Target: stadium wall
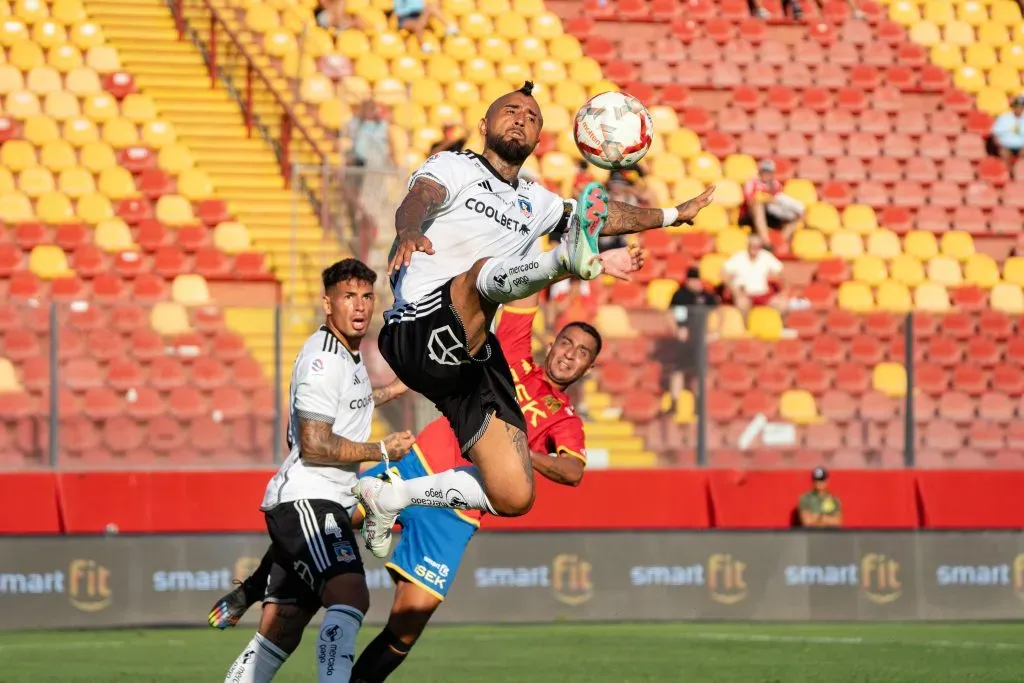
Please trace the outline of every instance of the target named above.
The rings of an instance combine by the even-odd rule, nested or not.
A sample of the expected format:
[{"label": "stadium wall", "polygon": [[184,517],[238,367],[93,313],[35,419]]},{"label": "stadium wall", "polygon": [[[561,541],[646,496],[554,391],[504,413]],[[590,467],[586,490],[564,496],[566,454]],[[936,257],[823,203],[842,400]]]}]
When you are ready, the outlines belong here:
[{"label": "stadium wall", "polygon": [[[471,545],[438,622],[487,623],[630,620],[843,621],[1020,619],[1024,614],[1024,534],[1016,532],[868,532],[830,533],[776,532],[653,532],[481,534]],[[267,542],[260,535],[0,538],[0,630],[55,628],[128,627],[162,625],[202,625],[212,602],[258,562]],[[368,621],[381,623],[391,602],[391,582],[381,562],[369,557],[368,572],[372,606]],[[452,580],[443,567],[430,576],[432,582]]]},{"label": "stadium wall", "polygon": [[[0,534],[189,533],[264,532],[265,526],[258,508],[270,471],[44,472],[0,475],[0,499],[6,502],[0,517]],[[537,503],[529,515],[516,519],[486,518],[485,527],[488,531],[767,529],[790,529],[799,495],[810,487],[808,471],[666,470],[590,471],[579,488],[563,487],[538,477]],[[851,529],[1024,529],[1024,506],[1019,505],[1019,494],[1024,488],[1024,471],[910,470],[834,470],[829,484],[842,501],[845,527]],[[636,491],[643,492],[642,515],[631,510]]]}]

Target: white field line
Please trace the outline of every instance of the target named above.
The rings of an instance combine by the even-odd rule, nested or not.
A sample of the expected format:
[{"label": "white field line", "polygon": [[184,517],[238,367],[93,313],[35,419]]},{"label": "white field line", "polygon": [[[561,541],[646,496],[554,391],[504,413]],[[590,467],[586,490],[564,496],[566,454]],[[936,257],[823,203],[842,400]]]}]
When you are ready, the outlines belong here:
[{"label": "white field line", "polygon": [[[0,643],[0,652],[20,650],[75,650],[110,649],[136,645],[138,643],[125,640],[100,640],[58,641],[47,639],[46,641],[40,642],[8,643],[9,644]],[[184,646],[186,641],[178,640],[163,641],[163,645],[174,647]]]},{"label": "white field line", "polygon": [[890,645],[911,646],[952,649],[1024,650],[1024,644],[1000,642],[933,640],[891,640],[869,639],[858,637],[778,635],[772,634],[741,634],[705,632],[679,634],[680,639],[727,641],[732,642],[818,644],[863,646],[886,646]]}]

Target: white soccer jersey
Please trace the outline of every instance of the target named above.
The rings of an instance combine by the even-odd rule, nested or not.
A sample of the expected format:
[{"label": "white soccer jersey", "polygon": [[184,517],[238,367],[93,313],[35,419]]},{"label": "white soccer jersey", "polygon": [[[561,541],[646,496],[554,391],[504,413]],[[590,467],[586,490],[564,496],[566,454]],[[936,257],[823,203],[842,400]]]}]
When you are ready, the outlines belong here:
[{"label": "white soccer jersey", "polygon": [[288,457],[268,484],[261,508],[267,510],[281,503],[301,499],[321,499],[335,501],[350,510],[356,503],[349,490],[356,484],[360,463],[353,463],[340,467],[309,466],[301,459],[299,417],[331,424],[333,433],[356,442],[366,442],[369,438],[374,405],[368,373],[359,354],[353,355],[325,325],[305,342],[294,363],[290,389],[290,415],[287,440],[292,448]]},{"label": "white soccer jersey", "polygon": [[516,254],[526,255],[536,248],[539,238],[555,229],[563,218],[565,201],[539,184],[520,179],[514,188],[501,178],[486,159],[471,151],[453,152],[445,151],[431,157],[410,177],[409,188],[420,178],[427,178],[440,184],[448,191],[445,200],[424,222],[423,229],[433,246],[434,255],[417,252],[412,255],[410,263],[393,276],[391,282],[396,301],[385,315],[386,320],[400,315],[402,307],[419,301],[450,279],[469,270],[478,259]]}]

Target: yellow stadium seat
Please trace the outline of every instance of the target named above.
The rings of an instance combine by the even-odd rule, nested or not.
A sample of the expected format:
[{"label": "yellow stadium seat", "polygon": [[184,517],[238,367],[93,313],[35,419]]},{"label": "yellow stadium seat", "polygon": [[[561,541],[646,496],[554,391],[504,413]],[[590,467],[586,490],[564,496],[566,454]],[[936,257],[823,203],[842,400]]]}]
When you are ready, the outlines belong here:
[{"label": "yellow stadium seat", "polygon": [[481,104],[485,106],[504,94],[509,92],[515,88],[509,83],[500,79],[496,78],[480,84],[479,84],[481,95]]},{"label": "yellow stadium seat", "polygon": [[551,86],[567,78],[566,70],[561,62],[548,58],[544,58],[537,61],[533,66],[533,76],[536,81],[542,85]]},{"label": "yellow stadium seat", "polygon": [[43,48],[48,49],[58,45],[66,43],[68,39],[67,33],[62,25],[54,21],[47,20],[35,24],[31,32],[33,41]]},{"label": "yellow stadium seat", "polygon": [[793,424],[804,425],[819,423],[822,419],[818,413],[815,400],[812,394],[808,391],[800,389],[785,390],[780,398],[779,409],[779,414],[782,419]]},{"label": "yellow stadium seat", "polygon": [[542,39],[531,35],[526,35],[515,40],[514,51],[517,56],[527,62],[532,64],[549,57],[546,44]]},{"label": "yellow stadium seat", "polygon": [[818,199],[814,185],[811,181],[795,178],[787,181],[784,186],[783,192],[789,196],[803,203],[806,208],[818,202]]},{"label": "yellow stadium seat", "polygon": [[936,313],[944,313],[949,311],[951,307],[947,288],[934,282],[925,282],[918,286],[914,292],[914,308],[917,310]]},{"label": "yellow stadium seat", "polygon": [[479,0],[477,3],[477,10],[490,17],[502,18],[511,11],[509,0]]},{"label": "yellow stadium seat", "polygon": [[954,78],[954,83],[958,89],[971,93],[976,93],[982,89],[986,84],[984,73],[977,69],[967,66],[962,66],[955,71]]},{"label": "yellow stadium seat", "polygon": [[718,181],[716,185],[714,200],[715,203],[720,205],[727,209],[735,209],[744,204],[744,197],[742,189],[736,182],[726,178]]},{"label": "yellow stadium seat", "polygon": [[853,267],[853,279],[860,282],[873,286],[879,285],[888,278],[888,274],[885,262],[879,257],[868,254],[859,256],[854,260]]},{"label": "yellow stadium seat", "polygon": [[37,165],[36,151],[34,147],[31,143],[24,140],[12,139],[0,146],[0,166],[6,167],[13,172],[19,172],[27,168],[32,167]]},{"label": "yellow stadium seat", "polygon": [[84,117],[79,116],[68,119],[64,124],[63,129],[63,138],[71,143],[74,147],[81,147],[87,143],[97,141],[99,137],[97,129],[94,123],[90,120]]},{"label": "yellow stadium seat", "polygon": [[840,284],[838,291],[838,304],[840,308],[858,313],[864,313],[869,312],[874,309],[874,301],[870,287],[862,282],[852,281],[848,281]]},{"label": "yellow stadium seat", "polygon": [[554,58],[562,62],[571,68],[570,66],[578,60],[583,58],[583,49],[578,39],[574,36],[570,34],[561,34],[550,38],[548,45],[548,52]]},{"label": "yellow stadium seat", "polygon": [[930,61],[937,66],[949,70],[957,69],[963,65],[963,55],[960,47],[941,42],[932,45],[930,51]]},{"label": "yellow stadium seat", "polygon": [[85,96],[83,100],[84,107],[83,112],[86,117],[95,122],[100,123],[106,122],[119,117],[119,107],[116,99],[108,93],[103,92]]},{"label": "yellow stadium seat", "polygon": [[973,27],[979,27],[987,23],[989,18],[987,10],[984,4],[975,0],[969,0],[966,2],[959,2],[957,8],[957,18],[961,21],[968,24]]},{"label": "yellow stadium seat", "polygon": [[159,150],[164,146],[176,142],[176,134],[172,125],[169,121],[161,120],[156,120],[145,123],[141,127],[141,133],[142,144],[152,149]]},{"label": "yellow stadium seat", "polygon": [[74,150],[69,143],[63,140],[55,140],[44,144],[40,150],[40,163],[53,172],[58,172],[77,165],[77,160]]},{"label": "yellow stadium seat", "polygon": [[1000,282],[1000,276],[998,266],[993,258],[986,254],[976,253],[969,256],[964,263],[964,282],[983,288],[991,288]]},{"label": "yellow stadium seat", "polygon": [[853,260],[863,254],[863,241],[861,236],[849,231],[841,230],[830,236],[830,251],[835,257],[847,260]]},{"label": "yellow stadium seat", "polygon": [[996,64],[988,71],[988,83],[990,87],[1002,91],[1008,95],[1015,96],[1019,94],[1021,87],[1021,81],[1019,72],[1014,66],[1003,64]]},{"label": "yellow stadium seat", "polygon": [[6,47],[10,47],[19,42],[31,40],[26,24],[20,20],[12,19],[7,19],[0,22],[0,46]]},{"label": "yellow stadium seat", "polygon": [[45,95],[49,93],[59,91],[63,89],[60,73],[50,66],[40,66],[33,69],[27,73],[25,84],[28,89],[38,95]]},{"label": "yellow stadium seat", "polygon": [[636,338],[638,334],[629,322],[628,314],[621,306],[610,304],[599,306],[594,323],[602,335],[608,338]]},{"label": "yellow stadium seat", "polygon": [[88,169],[95,174],[99,173],[105,169],[117,165],[117,161],[113,151],[106,143],[97,140],[86,143],[81,150],[81,165]]},{"label": "yellow stadium seat", "polygon": [[386,78],[375,83],[373,88],[374,96],[380,103],[393,106],[405,106],[408,98],[408,89],[400,80],[393,78]]},{"label": "yellow stadium seat", "polygon": [[475,42],[467,36],[461,35],[449,35],[444,40],[442,44],[442,49],[443,53],[460,62],[465,61],[477,55],[477,47]]},{"label": "yellow stadium seat", "polygon": [[412,83],[410,90],[412,101],[424,107],[431,107],[441,103],[444,98],[444,93],[440,85],[435,81],[423,79]]},{"label": "yellow stadium seat", "polygon": [[213,193],[213,186],[211,180],[205,171],[195,168],[185,170],[178,176],[177,183],[177,190],[180,195],[191,201],[199,201],[210,197]]},{"label": "yellow stadium seat", "polygon": [[1024,256],[1013,256],[1006,259],[1004,263],[1002,281],[1019,286],[1024,287]]},{"label": "yellow stadium seat", "polygon": [[193,274],[183,274],[178,276],[173,280],[171,291],[173,301],[186,306],[195,306],[209,304],[210,298],[206,280],[202,276]]},{"label": "yellow stadium seat", "polygon": [[995,47],[989,44],[979,42],[968,46],[965,51],[965,64],[980,70],[987,70],[993,67],[997,63],[998,59],[996,54]]},{"label": "yellow stadium seat", "polygon": [[16,191],[15,182],[12,173],[6,168],[0,165],[0,198]]},{"label": "yellow stadium seat", "polygon": [[316,105],[331,98],[335,97],[335,88],[332,82],[327,77],[322,74],[316,73],[303,79],[300,88],[300,96],[304,102]]},{"label": "yellow stadium seat", "polygon": [[973,27],[966,23],[961,21],[954,20],[946,24],[943,31],[944,43],[962,47],[974,43],[975,39],[975,33]]},{"label": "yellow stadium seat", "polygon": [[650,308],[663,311],[668,310],[670,302],[673,296],[678,289],[679,285],[675,280],[660,278],[654,280],[648,284],[646,295],[647,303]]},{"label": "yellow stadium seat", "polygon": [[582,86],[569,80],[566,80],[554,85],[553,90],[553,101],[558,104],[574,112],[586,98],[586,92]]},{"label": "yellow stadium seat", "polygon": [[471,38],[479,40],[495,33],[494,27],[490,19],[485,15],[479,12],[471,12],[462,16],[460,22],[460,32]]},{"label": "yellow stadium seat", "polygon": [[412,56],[402,55],[392,60],[390,68],[385,58],[371,52],[365,52],[355,60],[354,69],[354,74],[372,84],[390,75],[405,81],[410,82],[423,76],[424,72],[420,60]]},{"label": "yellow stadium seat", "polygon": [[14,67],[4,64],[0,64],[0,93],[5,95],[12,92],[23,90],[26,86],[21,71]]},{"label": "yellow stadium seat", "polygon": [[[601,78],[588,85],[588,96],[592,97],[605,92],[617,92],[621,90],[617,84],[605,78]],[[659,140],[659,136],[655,136],[655,140]]]},{"label": "yellow stadium seat", "polygon": [[913,256],[922,261],[928,261],[939,254],[938,243],[933,233],[920,230],[912,230],[907,233],[904,239],[904,252]]},{"label": "yellow stadium seat", "polygon": [[396,107],[393,113],[393,121],[402,128],[406,130],[415,130],[426,125],[427,121],[425,110],[421,105],[414,103],[410,103],[400,107]]},{"label": "yellow stadium seat", "polygon": [[446,125],[453,124],[461,124],[463,121],[463,114],[461,109],[446,102],[442,102],[430,108],[428,115],[428,121],[431,126],[438,128],[442,128]]},{"label": "yellow stadium seat", "polygon": [[476,11],[476,3],[472,0],[443,0],[442,9],[446,16],[451,16],[460,17],[471,12]]},{"label": "yellow stadium seat", "polygon": [[442,53],[432,54],[426,64],[426,73],[427,77],[436,80],[442,85],[446,85],[460,79],[460,71],[459,66],[455,59]]},{"label": "yellow stadium seat", "polygon": [[118,53],[114,47],[105,45],[98,45],[90,47],[86,53],[86,65],[95,70],[98,73],[104,75],[121,70],[121,65]]},{"label": "yellow stadium seat", "polygon": [[114,201],[139,196],[131,173],[119,165],[104,169],[99,175],[98,188],[100,192]]},{"label": "yellow stadium seat", "polygon": [[72,43],[81,50],[87,50],[100,45],[106,42],[102,31],[97,24],[90,22],[83,22],[72,27],[70,38]]},{"label": "yellow stadium seat", "polygon": [[0,197],[0,213],[6,221],[14,223],[21,222],[25,222],[35,218],[35,214],[30,200],[24,195],[18,192],[8,192]]},{"label": "yellow stadium seat", "polygon": [[86,20],[86,14],[83,6],[80,0],[55,0],[51,8],[52,16],[55,20],[67,26],[71,26]]},{"label": "yellow stadium seat", "polygon": [[901,254],[893,258],[890,264],[890,272],[892,280],[908,287],[915,287],[925,281],[925,274],[923,265],[919,260],[912,256],[905,254]]},{"label": "yellow stadium seat", "polygon": [[59,122],[64,122],[72,118],[80,116],[82,113],[80,109],[78,100],[72,93],[65,91],[51,92],[45,96],[43,110],[45,115]]},{"label": "yellow stadium seat", "polygon": [[590,57],[585,56],[580,59],[572,62],[568,66],[570,79],[584,86],[589,87],[602,82],[603,76],[601,68],[598,62]]},{"label": "yellow stadium seat", "polygon": [[899,363],[885,362],[877,365],[873,368],[872,381],[873,389],[891,397],[902,397],[906,395],[907,385],[905,368]]},{"label": "yellow stadium seat", "polygon": [[138,131],[136,125],[127,119],[122,117],[116,117],[110,119],[103,123],[102,128],[102,139],[116,150],[124,149],[138,144]]},{"label": "yellow stadium seat", "polygon": [[240,223],[232,221],[226,221],[217,225],[213,232],[213,242],[215,247],[222,252],[232,254],[247,251],[251,249],[251,242],[247,231],[244,225]]},{"label": "yellow stadium seat", "polygon": [[0,358],[0,393],[19,393],[23,391],[23,388],[19,381],[14,367],[10,360],[4,358]]},{"label": "yellow stadium seat", "polygon": [[48,280],[61,277],[65,277],[72,274],[65,253],[58,245],[40,245],[33,248],[29,257],[29,270],[38,277]]},{"label": "yellow stadium seat", "polygon": [[902,253],[902,247],[900,243],[899,238],[894,232],[884,229],[873,231],[866,236],[866,243],[867,253],[889,260],[894,258]]},{"label": "yellow stadium seat", "polygon": [[683,163],[678,156],[661,155],[653,159],[650,165],[650,171],[652,175],[661,179],[667,182],[672,182],[685,177],[685,169]]},{"label": "yellow stadium seat", "polygon": [[329,100],[320,104],[317,111],[317,115],[320,122],[323,126],[329,129],[336,130],[340,129],[344,123],[349,118],[350,113],[341,100]]},{"label": "yellow stadium seat", "polygon": [[[714,309],[710,314],[708,325],[712,328],[717,325],[721,339],[739,339],[748,337],[746,327],[742,313],[736,308],[729,306],[725,306]],[[712,318],[718,318],[717,322]]]},{"label": "yellow stadium seat", "polygon": [[134,123],[138,124],[153,120],[157,118],[156,106],[153,100],[147,95],[134,93],[127,96],[121,101],[121,115]]},{"label": "yellow stadium seat", "polygon": [[277,11],[268,5],[253,5],[247,11],[245,17],[245,25],[251,31],[258,34],[263,34],[280,26],[280,17]]},{"label": "yellow stadium seat", "polygon": [[183,303],[176,301],[159,301],[152,307],[149,318],[149,326],[161,335],[170,336],[191,332],[191,327],[187,311]]},{"label": "yellow stadium seat", "polygon": [[654,106],[649,108],[649,110],[655,128],[660,134],[670,133],[679,127],[678,116],[674,110],[665,106]]},{"label": "yellow stadium seat", "polygon": [[975,253],[975,249],[971,235],[964,231],[952,230],[944,233],[941,238],[940,246],[942,254],[956,259],[961,262],[966,260]]},{"label": "yellow stadium seat", "polygon": [[794,255],[799,259],[805,261],[817,261],[828,257],[828,249],[824,235],[820,232],[816,230],[812,230],[802,229],[795,232],[792,239],[791,250]]},{"label": "yellow stadium seat", "polygon": [[878,224],[877,217],[873,208],[869,206],[861,204],[852,204],[845,207],[842,213],[842,222],[844,229],[849,230],[864,235],[871,233],[878,229]]},{"label": "yellow stadium seat", "polygon": [[18,190],[30,198],[35,199],[45,194],[50,193],[55,189],[55,185],[53,177],[50,171],[40,166],[35,166],[25,169],[18,175]]},{"label": "yellow stadium seat", "polygon": [[95,225],[102,221],[110,218],[114,216],[114,212],[109,198],[104,195],[97,193],[91,193],[80,198],[77,203],[77,215],[80,220],[90,225]]},{"label": "yellow stadium seat", "polygon": [[[716,204],[712,204],[701,211],[694,221],[694,227],[698,230],[714,234],[729,228],[731,222],[724,207]],[[672,201],[686,201],[676,196]]]},{"label": "yellow stadium seat", "polygon": [[980,90],[977,94],[976,104],[978,109],[993,116],[997,116],[1007,110],[1007,97],[1004,91],[986,87]]},{"label": "yellow stadium seat", "polygon": [[563,29],[561,21],[558,16],[550,12],[544,12],[534,15],[523,15],[530,19],[530,33],[538,38],[549,41],[563,35]]},{"label": "yellow stadium seat", "polygon": [[41,113],[38,98],[31,92],[22,90],[9,93],[4,100],[3,110],[6,115],[21,120]]},{"label": "yellow stadium seat", "polygon": [[96,186],[92,174],[86,169],[78,166],[62,170],[58,179],[58,189],[73,200],[96,191]]},{"label": "yellow stadium seat", "polygon": [[27,72],[36,67],[44,66],[46,62],[42,48],[37,43],[28,41],[23,41],[17,43],[10,48],[7,58],[7,62],[24,72]]},{"label": "yellow stadium seat", "polygon": [[[462,69],[464,79],[477,85],[484,85],[496,77],[494,63],[482,57],[476,57],[464,63]],[[524,63],[514,59],[510,59],[500,63],[501,72],[500,76],[504,81],[520,83],[528,77],[529,70]]]},{"label": "yellow stadium seat", "polygon": [[1002,282],[994,286],[990,293],[990,306],[994,310],[1013,315],[1019,315],[1024,313],[1024,295],[1021,288],[1015,284]]},{"label": "yellow stadium seat", "polygon": [[[701,153],[701,146],[699,138],[692,130],[684,128],[679,128],[669,133],[667,145],[670,155],[686,159],[691,159]],[[726,168],[729,169],[728,158]],[[660,154],[659,159],[665,156]]]},{"label": "yellow stadium seat", "polygon": [[576,165],[571,158],[564,154],[558,152],[552,151],[542,157],[540,163],[541,173],[544,178],[557,182],[572,180],[576,174]]},{"label": "yellow stadium seat", "polygon": [[990,21],[982,24],[978,28],[978,37],[979,43],[997,48],[1010,44],[1010,36],[1006,26]]},{"label": "yellow stadium seat", "polygon": [[805,223],[808,228],[812,228],[828,235],[832,235],[840,230],[840,218],[838,212],[834,205],[819,202],[809,206],[805,215]]},{"label": "yellow stadium seat", "polygon": [[156,216],[159,221],[167,225],[178,226],[192,223],[195,221],[191,204],[187,199],[179,195],[164,195],[157,200],[156,209]]},{"label": "yellow stadium seat", "polygon": [[943,25],[947,24],[955,19],[953,4],[947,0],[927,0],[924,4],[924,10],[923,17],[925,21],[939,25]]},{"label": "yellow stadium seat", "polygon": [[724,255],[713,253],[707,255],[699,261],[699,270],[701,279],[712,286],[716,286],[722,282],[722,267],[726,260]]},{"label": "yellow stadium seat", "polygon": [[688,166],[689,175],[701,182],[707,184],[715,183],[722,178],[721,168],[720,163],[716,156],[707,152],[703,152],[690,160]]},{"label": "yellow stadium seat", "polygon": [[499,21],[494,24],[497,34],[511,41],[529,34],[529,24],[526,18],[513,14],[509,14],[501,17]]},{"label": "yellow stadium seat", "polygon": [[1022,17],[1019,5],[1012,0],[997,0],[992,4],[991,11],[991,17],[992,21],[1003,25],[1019,27],[1022,23]]},{"label": "yellow stadium seat", "polygon": [[500,63],[512,57],[512,48],[508,41],[498,36],[488,36],[479,40],[479,57],[493,63]]},{"label": "yellow stadium seat", "polygon": [[293,53],[297,50],[297,46],[294,35],[288,31],[281,29],[274,29],[263,35],[263,40],[264,52],[270,56],[276,58],[282,57],[286,54]]},{"label": "yellow stadium seat", "polygon": [[22,134],[24,138],[36,146],[40,146],[48,142],[59,139],[60,133],[57,123],[51,117],[44,115],[37,115],[27,118],[24,124]]},{"label": "yellow stadium seat", "polygon": [[757,338],[767,341],[778,341],[782,336],[784,327],[782,319],[778,311],[770,307],[762,306],[757,306],[750,311],[748,319],[748,328],[751,335]]},{"label": "yellow stadium seat", "polygon": [[[757,175],[757,162],[751,155],[745,154],[729,154],[724,161],[723,171],[724,177],[732,180],[742,185]],[[671,141],[669,147],[671,151]]]},{"label": "yellow stadium seat", "polygon": [[918,23],[921,19],[917,4],[908,0],[897,0],[889,4],[889,19],[904,26],[910,26]]},{"label": "yellow stadium seat", "polygon": [[99,248],[108,253],[114,253],[126,251],[134,251],[136,248],[131,231],[125,222],[119,218],[110,218],[97,224],[94,235],[94,241]]},{"label": "yellow stadium seat", "polygon": [[730,226],[723,229],[717,233],[716,240],[716,251],[725,255],[730,256],[737,252],[747,249],[747,238],[748,234],[746,230],[739,228]]},{"label": "yellow stadium seat", "polygon": [[691,424],[696,421],[695,410],[695,400],[693,394],[687,390],[682,390],[675,398],[675,410],[673,416],[673,420],[679,424]]},{"label": "yellow stadium seat", "polygon": [[350,59],[355,59],[370,52],[371,48],[369,37],[361,30],[354,28],[350,28],[340,32],[337,38],[336,45],[339,52]]},{"label": "yellow stadium seat", "polygon": [[19,19],[30,25],[44,21],[50,17],[49,9],[46,3],[41,0],[17,0],[12,4],[13,15]]},{"label": "yellow stadium seat", "polygon": [[943,256],[937,256],[928,261],[927,266],[927,276],[928,280],[938,285],[945,287],[953,287],[960,286],[963,281],[960,264],[954,259]]},{"label": "yellow stadium seat", "polygon": [[67,90],[79,96],[83,96],[102,92],[102,87],[97,73],[89,67],[79,67],[71,70],[68,74],[65,81]]},{"label": "yellow stadium seat", "polygon": [[876,305],[878,310],[894,313],[905,313],[910,311],[913,307],[912,297],[907,286],[901,283],[891,280],[887,280],[878,286],[876,296]]}]

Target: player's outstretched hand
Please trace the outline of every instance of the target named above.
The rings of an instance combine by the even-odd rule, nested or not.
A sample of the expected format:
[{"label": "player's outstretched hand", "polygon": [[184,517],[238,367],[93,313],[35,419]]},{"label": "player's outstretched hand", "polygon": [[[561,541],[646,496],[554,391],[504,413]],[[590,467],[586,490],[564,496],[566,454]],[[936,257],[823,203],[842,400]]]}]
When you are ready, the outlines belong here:
[{"label": "player's outstretched hand", "polygon": [[431,242],[427,237],[421,233],[417,233],[400,238],[398,247],[389,263],[388,270],[389,274],[399,270],[404,266],[408,266],[414,252],[423,252],[429,255],[434,255],[434,250]]},{"label": "player's outstretched hand", "polygon": [[696,197],[686,201],[676,207],[679,213],[677,219],[672,225],[678,225],[691,222],[701,210],[709,205],[713,201],[715,186],[711,185]]},{"label": "player's outstretched hand", "polygon": [[632,244],[627,247],[612,249],[601,253],[597,258],[602,264],[604,273],[625,281],[631,281],[630,273],[640,270],[645,263],[646,255],[645,251],[636,244]]},{"label": "player's outstretched hand", "polygon": [[383,440],[389,459],[393,461],[400,461],[410,450],[415,441],[414,435],[408,431],[402,431],[389,434]]}]

